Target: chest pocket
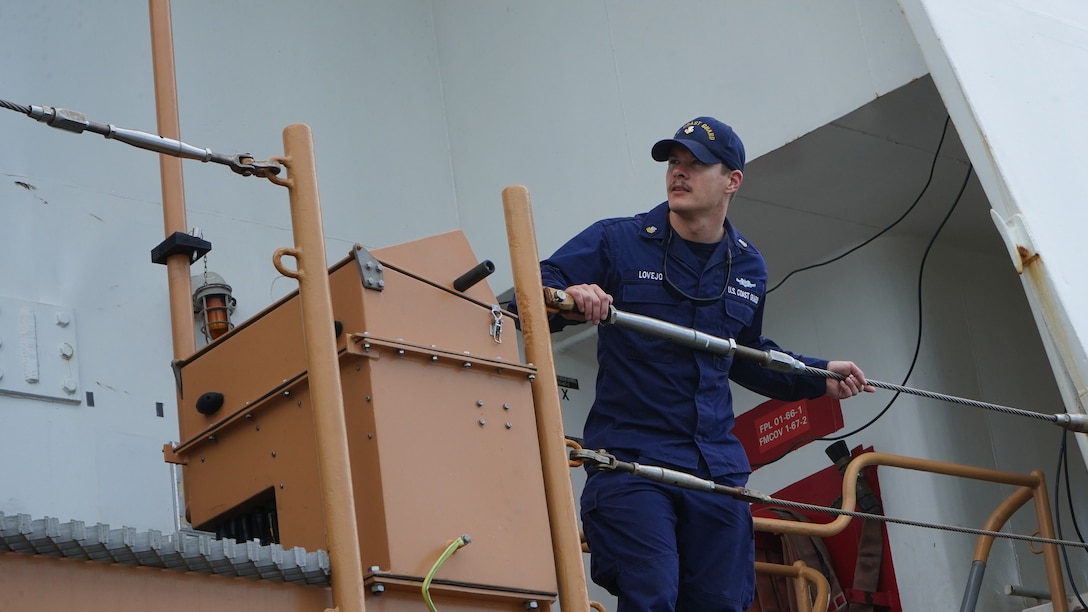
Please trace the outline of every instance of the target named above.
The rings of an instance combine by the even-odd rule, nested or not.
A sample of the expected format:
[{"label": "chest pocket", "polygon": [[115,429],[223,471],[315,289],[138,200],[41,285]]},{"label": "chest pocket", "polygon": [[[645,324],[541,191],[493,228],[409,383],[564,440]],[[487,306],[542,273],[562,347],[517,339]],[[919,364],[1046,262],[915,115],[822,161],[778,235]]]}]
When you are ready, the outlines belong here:
[{"label": "chest pocket", "polygon": [[[728,296],[723,298],[725,315],[722,321],[722,330],[721,337],[736,339],[742,330],[751,325],[755,314],[755,306],[743,299]],[[720,370],[727,371],[731,368],[732,358],[718,355],[714,359],[714,366]]]},{"label": "chest pocket", "polygon": [[[727,331],[730,335],[735,336],[742,328],[750,326],[753,320],[755,312],[755,306],[744,300],[727,296],[724,300],[726,313],[731,321],[726,321]],[[737,325],[739,321],[739,328]]]},{"label": "chest pocket", "polygon": [[[671,322],[676,322],[677,308],[685,308],[669,295],[661,283],[656,281],[630,282],[624,285],[622,292],[622,301],[615,306],[625,311]],[[631,330],[625,330],[622,335],[627,357],[636,360],[668,363],[673,361],[675,356],[675,346],[671,341]]]}]

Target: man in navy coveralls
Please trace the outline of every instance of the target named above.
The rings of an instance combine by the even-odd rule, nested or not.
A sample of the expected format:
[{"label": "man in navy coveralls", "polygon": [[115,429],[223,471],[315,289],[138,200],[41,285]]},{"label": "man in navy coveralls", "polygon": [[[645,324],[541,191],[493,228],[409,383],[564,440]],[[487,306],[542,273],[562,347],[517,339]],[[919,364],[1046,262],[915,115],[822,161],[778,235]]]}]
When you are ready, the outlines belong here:
[{"label": "man in navy coveralls", "polygon": [[[711,117],[700,117],[683,125],[672,138],[655,143],[651,157],[666,164],[667,201],[640,215],[599,221],[577,235],[541,264],[543,285],[564,290],[574,300],[580,315],[562,314],[551,317],[552,331],[583,320],[595,324],[608,317],[609,306],[677,324],[761,350],[783,350],[761,334],[767,273],[763,256],[727,219],[728,205],[742,183],[745,158],[743,144],[731,127]],[[584,427],[584,447],[609,451],[622,460],[672,468],[732,486],[744,486],[751,470],[743,448],[732,432],[734,420],[729,379],[761,395],[789,401],[824,395],[844,399],[872,389],[854,362],[825,360],[793,355],[805,363],[845,375],[845,381],[770,371],[754,363],[697,351],[616,326],[598,327],[598,371],[595,400]],[[591,470],[581,498],[581,519],[590,550],[592,579],[618,597],[618,612],[678,611],[691,612],[742,611],[752,603],[754,583],[753,530],[749,504],[727,496],[669,486],[624,473]]]}]

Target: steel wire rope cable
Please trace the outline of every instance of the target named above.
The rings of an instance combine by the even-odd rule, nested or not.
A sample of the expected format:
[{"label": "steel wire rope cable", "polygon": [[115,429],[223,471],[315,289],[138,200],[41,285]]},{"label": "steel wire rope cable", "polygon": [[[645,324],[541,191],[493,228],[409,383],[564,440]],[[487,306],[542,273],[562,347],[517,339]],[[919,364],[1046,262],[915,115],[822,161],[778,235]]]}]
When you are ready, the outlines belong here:
[{"label": "steel wire rope cable", "polygon": [[853,518],[870,519],[888,523],[962,533],[980,536],[985,536],[1029,542],[1056,545],[1063,548],[1070,547],[1088,549],[1088,543],[1066,540],[1060,538],[1048,538],[981,529],[911,520],[864,512],[848,510],[768,497],[766,503],[797,509],[828,514],[849,516]]},{"label": "steel wire rope cable", "polygon": [[279,162],[257,161],[248,154],[225,155],[156,134],[91,121],[82,113],[68,109],[32,105],[28,107],[0,99],[0,107],[20,112],[31,118],[55,128],[78,134],[89,132],[139,148],[175,157],[227,165],[237,174],[269,179],[274,183],[284,185],[283,180],[274,178],[284,169]]},{"label": "steel wire rope cable", "polygon": [[[917,363],[920,352],[924,319],[923,314],[923,283],[925,266],[930,252],[942,230],[962,199],[974,167],[969,165],[963,182],[950,208],[930,239],[920,261],[917,288],[917,298],[918,328],[915,347],[911,363],[903,379],[904,385],[909,379]],[[815,441],[834,441],[841,440],[865,430],[885,415],[905,388],[901,388],[875,416],[861,426],[842,434],[816,438],[801,438],[795,442],[779,456],[766,462],[753,465],[753,469],[773,464],[788,455],[802,444]],[[930,177],[925,187],[911,208],[917,204],[932,180],[932,172],[939,157],[940,147],[939,143],[931,169]],[[946,117],[945,130],[942,134],[941,142],[942,144],[950,121]],[[896,222],[881,232],[878,236],[902,220],[906,213]]]},{"label": "steel wire rope cable", "polygon": [[[386,268],[450,294],[461,298],[473,303],[486,309],[490,309],[491,305],[464,293],[443,285],[433,280],[424,277],[386,261],[377,260],[379,264]],[[504,316],[508,316],[514,319],[518,319],[518,315],[507,310],[503,309]],[[504,303],[508,307],[510,302]]]},{"label": "steel wire rope cable", "polygon": [[[1067,451],[1068,429],[1063,434],[1060,446],[1058,464],[1055,475],[1054,492],[1054,521],[1057,532],[1058,538],[1064,538],[1062,530],[1060,514],[1060,497],[1063,467],[1064,465],[1064,480],[1067,493],[1070,514],[1075,531],[1080,542],[1085,543],[1084,537],[1080,530],[1072,500],[1072,492],[1069,479],[1069,465]],[[1074,579],[1067,549],[1063,546],[1061,550],[1065,564],[1066,574],[1075,597],[1084,610],[1088,610],[1088,605],[1082,597]]]},{"label": "steel wire rope cable", "polygon": [[[976,535],[1077,548],[1088,549],[1088,543],[1061,539],[942,524],[899,518],[853,510],[848,510],[776,498],[751,489],[725,486],[684,472],[636,463],[619,461],[602,450],[598,453],[590,453],[590,458],[600,463],[610,459],[607,469],[614,469],[659,482],[685,488],[727,495],[744,501],[835,515],[841,515],[903,525]],[[584,460],[584,454],[578,460]]]},{"label": "steel wire rope cable", "polygon": [[7,100],[0,99],[0,107],[6,108],[12,110],[25,114],[29,116],[31,113],[31,108],[27,106],[21,105],[7,101]]},{"label": "steel wire rope cable", "polygon": [[[1069,507],[1070,516],[1081,548],[1088,548],[1076,517],[1076,511],[1072,501],[1072,492],[1069,474],[1067,450],[1068,430],[1064,430],[1059,450],[1059,457],[1055,475],[1054,490],[1054,522],[1058,537],[1054,542],[1050,542],[1045,539],[1036,540],[1021,536],[1009,538],[1050,543],[1060,543],[1066,574],[1075,597],[1084,610],[1088,610],[1088,604],[1081,596],[1074,577],[1068,553],[1067,546],[1079,546],[1064,539],[1060,514],[1061,487],[1063,472]],[[904,392],[935,399],[992,410],[1009,414],[1042,420],[1056,421],[1058,416],[1034,412],[927,391],[898,386],[867,379],[868,384],[878,387]],[[823,375],[829,378],[842,379],[843,375],[807,366],[804,370],[810,374]],[[955,528],[951,530],[990,535],[980,530],[972,531],[965,528]],[[896,519],[887,521],[911,525],[916,523]],[[776,499],[776,503],[797,507],[794,502],[785,502]],[[804,509],[821,511],[816,507],[809,507],[805,504]]]},{"label": "steel wire rope cable", "polygon": [[[939,400],[986,409],[1013,415],[1059,423],[1059,415],[1036,412],[975,400],[883,382],[867,379],[866,384],[876,387]],[[840,374],[826,370],[809,366],[806,366],[802,371],[809,374],[843,381],[846,377]]]}]

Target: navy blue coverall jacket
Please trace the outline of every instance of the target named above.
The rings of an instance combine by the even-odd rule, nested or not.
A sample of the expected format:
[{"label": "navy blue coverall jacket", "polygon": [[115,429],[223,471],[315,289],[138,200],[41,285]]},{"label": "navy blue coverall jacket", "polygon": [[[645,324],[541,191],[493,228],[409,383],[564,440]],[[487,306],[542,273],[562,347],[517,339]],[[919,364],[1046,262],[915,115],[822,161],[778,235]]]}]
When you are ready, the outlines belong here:
[{"label": "navy blue coverall jacket", "polygon": [[[633,459],[685,468],[706,478],[751,472],[745,453],[732,431],[734,420],[729,379],[759,394],[788,401],[821,396],[827,388],[822,377],[777,373],[752,362],[701,352],[617,326],[598,327],[598,370],[595,400],[584,427],[585,448],[624,452]],[[543,285],[562,289],[575,284],[596,284],[613,297],[615,307],[622,311],[645,315],[723,338],[735,338],[739,344],[761,350],[783,350],[761,334],[767,273],[763,255],[726,221],[726,235],[703,268],[682,238],[670,236],[667,202],[646,213],[631,217],[601,220],[577,235],[541,264]],[[668,281],[689,295],[701,298],[725,295],[712,305],[697,307],[665,286],[663,265],[668,242]],[[825,369],[828,361],[793,355],[809,365]],[[555,315],[551,318],[552,332],[573,322]]]}]

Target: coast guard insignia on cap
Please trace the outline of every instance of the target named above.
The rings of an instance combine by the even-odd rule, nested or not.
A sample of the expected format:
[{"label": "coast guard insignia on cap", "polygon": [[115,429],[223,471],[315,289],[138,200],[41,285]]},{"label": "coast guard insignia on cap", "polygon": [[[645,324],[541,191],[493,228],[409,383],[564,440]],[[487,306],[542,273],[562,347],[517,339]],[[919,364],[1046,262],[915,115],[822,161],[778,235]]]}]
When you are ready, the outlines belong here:
[{"label": "coast guard insignia on cap", "polygon": [[656,226],[649,226],[645,228],[645,230],[648,234],[652,234],[656,233],[657,229]]},{"label": "coast guard insignia on cap", "polygon": [[694,124],[690,124],[684,129],[684,133],[689,134],[693,133],[695,128]]}]

